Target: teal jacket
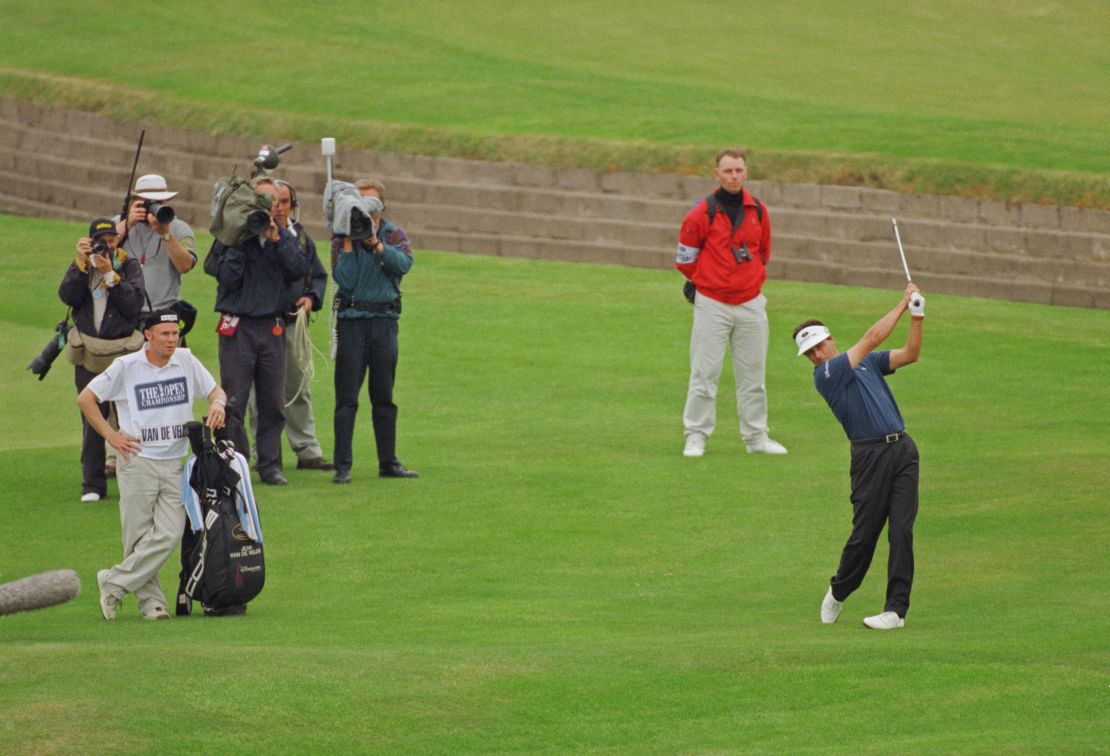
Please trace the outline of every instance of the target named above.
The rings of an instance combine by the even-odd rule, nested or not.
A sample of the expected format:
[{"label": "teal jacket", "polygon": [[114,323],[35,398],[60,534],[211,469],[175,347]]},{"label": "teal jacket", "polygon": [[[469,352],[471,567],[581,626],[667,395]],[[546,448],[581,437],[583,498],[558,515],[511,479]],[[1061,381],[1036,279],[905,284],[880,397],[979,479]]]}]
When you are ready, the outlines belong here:
[{"label": "teal jacket", "polygon": [[[399,302],[400,296],[400,280],[413,266],[413,257],[410,243],[405,231],[382,218],[378,235],[383,244],[383,251],[376,255],[362,242],[353,240],[353,250],[347,253],[341,252],[342,238],[338,237],[332,239],[333,274],[341,301],[347,300],[382,305]],[[390,317],[399,318],[398,311],[375,312],[340,306],[337,317],[344,318]]]}]

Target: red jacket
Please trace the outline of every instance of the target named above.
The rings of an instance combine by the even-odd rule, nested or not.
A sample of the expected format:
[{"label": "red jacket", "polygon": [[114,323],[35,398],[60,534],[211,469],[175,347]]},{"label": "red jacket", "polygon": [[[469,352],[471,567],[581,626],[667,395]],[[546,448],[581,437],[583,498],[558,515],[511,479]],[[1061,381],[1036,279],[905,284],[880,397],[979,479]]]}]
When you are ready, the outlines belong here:
[{"label": "red jacket", "polygon": [[[728,214],[722,206],[718,205],[711,228],[708,221],[707,202],[702,198],[684,218],[679,235],[675,267],[688,279],[693,282],[700,294],[729,305],[738,305],[753,299],[760,294],[762,284],[766,278],[765,266],[771,255],[771,235],[770,220],[765,206],[760,220],[755,200],[746,189],[742,189],[742,226],[735,234]],[[738,262],[732,250],[745,244],[751,256],[751,261]]]}]

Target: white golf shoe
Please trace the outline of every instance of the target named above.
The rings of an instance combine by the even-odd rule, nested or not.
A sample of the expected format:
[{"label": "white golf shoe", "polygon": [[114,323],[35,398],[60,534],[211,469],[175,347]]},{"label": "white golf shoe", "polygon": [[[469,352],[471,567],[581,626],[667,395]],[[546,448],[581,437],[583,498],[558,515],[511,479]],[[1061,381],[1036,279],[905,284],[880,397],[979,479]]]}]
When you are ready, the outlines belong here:
[{"label": "white golf shoe", "polygon": [[830,586],[821,604],[820,615],[822,623],[827,624],[832,624],[837,621],[843,607],[843,602],[838,601],[834,598],[832,589]]},{"label": "white golf shoe", "polygon": [[764,437],[756,441],[747,445],[747,453],[760,453],[774,455],[784,455],[789,452],[783,445],[767,437]]},{"label": "white golf shoe", "polygon": [[115,620],[120,600],[110,593],[106,587],[105,582],[111,571],[104,569],[97,572],[97,582],[99,593],[99,601],[102,614],[105,620]]},{"label": "white golf shoe", "polygon": [[885,611],[877,615],[869,617],[863,618],[863,624],[867,627],[871,629],[890,630],[904,627],[904,618],[899,617],[897,613],[892,611]]},{"label": "white golf shoe", "polygon": [[705,452],[706,437],[698,433],[691,433],[686,439],[683,454],[684,457],[702,457]]}]

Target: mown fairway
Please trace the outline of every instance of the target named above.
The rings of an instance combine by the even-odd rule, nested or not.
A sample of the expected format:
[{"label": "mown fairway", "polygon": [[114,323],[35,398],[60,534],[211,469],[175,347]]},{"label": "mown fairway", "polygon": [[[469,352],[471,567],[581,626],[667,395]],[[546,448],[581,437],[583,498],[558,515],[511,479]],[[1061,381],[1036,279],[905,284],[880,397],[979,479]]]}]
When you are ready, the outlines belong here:
[{"label": "mown fairway", "polygon": [[[81,226],[0,217],[6,295],[0,307],[2,366],[0,404],[0,583],[55,567],[77,569],[85,587],[76,602],[41,612],[0,617],[0,753],[82,752],[683,752],[730,751],[1091,752],[1107,750],[1110,685],[1107,487],[1110,325],[1105,313],[930,296],[923,359],[890,379],[923,457],[917,581],[906,630],[884,635],[862,629],[858,619],[881,609],[886,548],[836,626],[820,626],[816,612],[849,525],[847,445],[788,335],[805,316],[823,316],[843,341],[859,334],[897,299],[898,293],[769,282],[772,337],[768,378],[773,434],[791,449],[787,458],[750,458],[737,438],[730,378],[722,381],[719,428],[702,460],[680,457],[689,316],[676,273],[421,253],[406,286],[398,390],[401,459],[422,474],[415,482],[374,478],[368,406],[359,417],[354,484],[337,488],[323,473],[290,471],[291,486],[259,491],[267,540],[268,584],[245,618],[144,622],[130,599],[115,624],[100,619],[93,576],[120,554],[116,500],[79,505],[79,427],[70,366],[60,359],[42,384],[23,370],[63,312],[55,291]],[[330,454],[331,369],[317,359],[316,402],[321,439]],[[185,296],[209,312],[215,283],[198,270],[186,277]],[[215,370],[214,317],[206,313],[190,342]],[[166,567],[162,585],[172,591],[176,571]]]},{"label": "mown fairway", "polygon": [[[142,114],[181,124],[266,131],[266,120],[282,123],[282,134],[313,141],[325,132],[399,150],[409,147],[444,153],[524,157],[529,150],[601,167],[617,160],[651,165],[692,159],[698,169],[720,144],[739,143],[754,149],[756,164],[780,174],[795,170],[849,182],[891,183],[948,192],[1021,193],[1022,183],[997,171],[1072,171],[1087,183],[1110,171],[1110,4],[1096,0],[1051,3],[1035,0],[819,2],[712,6],[690,2],[604,3],[590,2],[332,2],[230,6],[209,0],[175,5],[87,0],[55,3],[3,2],[6,33],[0,52],[0,88],[31,97],[55,98],[108,112]],[[51,93],[57,81],[20,82],[19,71],[74,77],[65,94]],[[1103,184],[1065,196],[1063,201],[1110,202],[1110,189]],[[689,145],[704,151],[652,159],[654,151]],[[82,81],[110,85],[108,90],[81,88]],[[575,144],[600,140],[608,146],[591,148]],[[542,137],[570,139],[551,146]],[[1053,196],[1043,180],[1035,190]],[[869,161],[844,163],[863,154]]]}]

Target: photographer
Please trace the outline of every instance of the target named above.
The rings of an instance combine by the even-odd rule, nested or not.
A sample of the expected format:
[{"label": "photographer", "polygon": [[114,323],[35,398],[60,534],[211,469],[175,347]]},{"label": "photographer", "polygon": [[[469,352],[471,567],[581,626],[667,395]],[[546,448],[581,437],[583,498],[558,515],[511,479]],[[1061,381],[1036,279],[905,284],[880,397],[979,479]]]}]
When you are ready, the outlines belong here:
[{"label": "photographer", "polygon": [[[384,219],[380,211],[372,214],[377,233],[369,239],[359,240],[337,235],[332,241],[333,276],[338,286],[337,305],[337,348],[335,372],[335,484],[349,483],[353,461],[352,444],[359,392],[368,372],[370,381],[369,390],[380,477],[415,478],[418,473],[406,469],[395,455],[397,407],[393,402],[393,388],[398,356],[398,321],[401,313],[399,281],[411,269],[413,262],[411,247],[405,232]],[[380,182],[364,179],[355,183],[360,195],[384,201],[384,187]]]},{"label": "photographer", "polygon": [[[142,339],[138,326],[146,295],[140,263],[118,248],[116,224],[108,218],[99,218],[90,224],[89,235],[78,240],[76,259],[70,265],[59,287],[59,298],[73,310],[75,325],[69,336],[68,357],[75,366],[75,383],[78,392],[82,391],[94,376],[106,369],[115,357],[142,348]],[[83,477],[81,502],[92,503],[106,496],[105,449],[103,440],[83,416],[83,436],[81,458]],[[99,403],[99,410],[106,419],[110,409],[107,403]]]},{"label": "photographer", "polygon": [[[285,413],[285,435],[297,458],[297,469],[332,470],[334,465],[323,457],[323,452],[316,435],[314,412],[311,400],[311,386],[299,360],[294,339],[298,314],[303,311],[306,316],[321,309],[327,284],[327,275],[318,256],[315,243],[301,223],[294,218],[298,206],[295,187],[287,180],[273,179],[278,192],[274,219],[279,226],[289,231],[297,240],[299,249],[306,259],[308,270],[306,275],[290,283],[286,313],[285,348],[286,352],[284,409]],[[253,393],[249,409],[249,421],[252,431],[257,430],[257,410]]]},{"label": "photographer", "polygon": [[[189,225],[175,215],[169,207],[161,204],[175,197],[179,193],[168,191],[166,180],[160,175],[149,174],[137,178],[134,187],[134,199],[130,205],[126,219],[116,218],[118,232],[123,240],[123,249],[141,264],[149,304],[145,310],[172,309],[180,314],[180,289],[182,276],[192,270],[197,261],[195,234]],[[159,220],[159,216],[170,219],[167,224]]]},{"label": "photographer", "polygon": [[285,318],[289,287],[307,275],[308,263],[293,235],[273,221],[279,193],[272,179],[261,177],[252,182],[253,191],[271,198],[269,226],[259,235],[252,236],[237,246],[225,246],[216,241],[209,255],[214,257],[218,286],[215,310],[222,314],[218,325],[221,384],[229,396],[227,425],[230,439],[244,456],[250,457],[250,448],[244,428],[244,416],[252,385],[255,391],[258,411],[257,444],[257,469],[263,483],[282,486],[287,483],[282,473],[281,435],[284,424]]}]

